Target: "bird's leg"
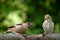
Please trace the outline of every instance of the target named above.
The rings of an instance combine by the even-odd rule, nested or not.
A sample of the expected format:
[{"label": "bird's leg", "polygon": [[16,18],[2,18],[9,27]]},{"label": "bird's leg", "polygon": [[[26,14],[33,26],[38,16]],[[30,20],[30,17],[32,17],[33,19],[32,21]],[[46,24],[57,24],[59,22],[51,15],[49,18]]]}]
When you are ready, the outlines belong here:
[{"label": "bird's leg", "polygon": [[47,35],[48,33],[45,31],[43,34],[43,36]]}]

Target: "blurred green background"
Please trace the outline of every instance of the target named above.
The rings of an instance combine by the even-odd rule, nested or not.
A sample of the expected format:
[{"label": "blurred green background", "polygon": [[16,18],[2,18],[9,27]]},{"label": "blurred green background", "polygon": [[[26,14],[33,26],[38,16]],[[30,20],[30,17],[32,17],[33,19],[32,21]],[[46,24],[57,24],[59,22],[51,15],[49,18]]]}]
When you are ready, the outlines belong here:
[{"label": "blurred green background", "polygon": [[60,4],[59,6],[60,2],[59,3],[60,0],[0,0],[0,33],[2,33],[8,29],[8,27],[16,24],[28,21],[28,22],[32,22],[33,26],[26,31],[26,34],[36,34],[43,33],[44,32],[42,26],[42,24],[44,20],[44,15],[47,14],[51,15],[52,18],[55,25],[54,32],[55,33],[60,33]]}]

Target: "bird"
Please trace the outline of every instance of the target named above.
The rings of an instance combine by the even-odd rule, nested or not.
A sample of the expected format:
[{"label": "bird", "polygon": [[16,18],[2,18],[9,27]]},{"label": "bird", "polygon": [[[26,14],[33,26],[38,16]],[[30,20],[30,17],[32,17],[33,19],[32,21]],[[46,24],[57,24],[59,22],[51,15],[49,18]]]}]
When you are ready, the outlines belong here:
[{"label": "bird", "polygon": [[14,26],[10,26],[8,30],[3,33],[6,33],[11,32],[15,34],[21,34],[25,32],[26,30],[32,26],[32,23],[30,22],[24,22],[26,23],[17,24]]},{"label": "bird", "polygon": [[44,32],[44,34],[49,34],[53,33],[54,27],[54,22],[52,20],[51,16],[48,14],[47,13],[44,17],[44,21],[42,25]]}]

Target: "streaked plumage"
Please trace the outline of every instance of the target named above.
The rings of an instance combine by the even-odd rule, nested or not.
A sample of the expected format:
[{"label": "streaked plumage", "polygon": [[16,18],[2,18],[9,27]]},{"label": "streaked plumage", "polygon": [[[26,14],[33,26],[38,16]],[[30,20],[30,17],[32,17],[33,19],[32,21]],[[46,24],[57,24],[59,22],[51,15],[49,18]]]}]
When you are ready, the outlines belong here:
[{"label": "streaked plumage", "polygon": [[42,26],[44,30],[45,35],[46,34],[51,33],[53,33],[54,28],[54,24],[50,15],[46,14],[44,18],[44,21]]}]

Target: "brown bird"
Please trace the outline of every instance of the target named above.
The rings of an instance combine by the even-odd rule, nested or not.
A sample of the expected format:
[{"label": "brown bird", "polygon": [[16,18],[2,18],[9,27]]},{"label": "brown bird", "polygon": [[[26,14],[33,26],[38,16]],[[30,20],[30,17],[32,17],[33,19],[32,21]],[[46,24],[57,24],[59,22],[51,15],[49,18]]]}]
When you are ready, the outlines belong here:
[{"label": "brown bird", "polygon": [[47,13],[44,17],[44,21],[42,26],[44,31],[44,34],[48,34],[53,33],[54,28],[54,24],[50,15],[48,14]]},{"label": "brown bird", "polygon": [[9,29],[4,33],[11,32],[16,34],[19,33],[24,33],[27,29],[31,27],[33,25],[29,22],[26,22],[21,24],[17,24],[14,26],[8,27],[11,29]]}]

